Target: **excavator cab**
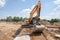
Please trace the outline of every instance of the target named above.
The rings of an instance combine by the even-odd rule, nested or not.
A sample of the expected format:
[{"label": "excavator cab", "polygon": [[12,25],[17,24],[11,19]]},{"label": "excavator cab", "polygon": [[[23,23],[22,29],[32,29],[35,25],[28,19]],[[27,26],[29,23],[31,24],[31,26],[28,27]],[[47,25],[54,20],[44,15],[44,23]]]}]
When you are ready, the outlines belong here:
[{"label": "excavator cab", "polygon": [[31,22],[29,23],[31,24],[35,24],[40,25],[40,18],[33,17]]},{"label": "excavator cab", "polygon": [[34,16],[32,19],[33,24],[36,24],[36,18]]},{"label": "excavator cab", "polygon": [[33,17],[31,22],[29,23],[32,24],[36,24],[36,19],[37,18]]}]

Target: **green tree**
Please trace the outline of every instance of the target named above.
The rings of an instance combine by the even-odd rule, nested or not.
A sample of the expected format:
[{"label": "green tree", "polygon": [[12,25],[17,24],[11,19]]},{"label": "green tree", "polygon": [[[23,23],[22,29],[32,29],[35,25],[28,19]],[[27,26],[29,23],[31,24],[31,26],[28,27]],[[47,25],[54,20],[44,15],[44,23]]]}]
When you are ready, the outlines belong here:
[{"label": "green tree", "polygon": [[13,21],[17,22],[20,21],[20,18],[15,16],[14,18],[13,16]]},{"label": "green tree", "polygon": [[60,19],[52,19],[48,21],[53,24],[55,22],[60,22]]},{"label": "green tree", "polygon": [[23,21],[23,18],[22,17],[18,18],[21,20],[19,21]]}]

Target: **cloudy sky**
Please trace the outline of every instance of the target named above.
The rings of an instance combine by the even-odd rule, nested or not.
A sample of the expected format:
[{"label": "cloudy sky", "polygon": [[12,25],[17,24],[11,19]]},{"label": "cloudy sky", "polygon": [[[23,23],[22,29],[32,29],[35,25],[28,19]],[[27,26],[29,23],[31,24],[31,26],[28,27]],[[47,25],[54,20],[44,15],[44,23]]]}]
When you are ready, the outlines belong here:
[{"label": "cloudy sky", "polygon": [[[15,16],[24,17],[28,17],[29,18],[30,13],[34,7],[36,4],[37,6],[38,0],[0,0],[0,20],[2,18],[6,18],[8,16]],[[60,18],[60,0],[40,0],[41,2],[41,8],[40,17],[43,19],[49,19],[56,18]]]}]

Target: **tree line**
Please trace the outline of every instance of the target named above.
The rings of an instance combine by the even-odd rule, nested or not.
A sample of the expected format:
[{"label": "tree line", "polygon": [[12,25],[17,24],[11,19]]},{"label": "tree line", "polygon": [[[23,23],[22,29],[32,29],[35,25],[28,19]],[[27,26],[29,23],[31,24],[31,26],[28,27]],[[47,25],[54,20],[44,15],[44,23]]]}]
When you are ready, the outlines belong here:
[{"label": "tree line", "polygon": [[[17,22],[27,20],[30,18],[26,18],[14,16],[15,17],[10,16],[5,19],[0,19],[0,21],[12,22]],[[52,23],[56,22],[60,22],[60,19],[54,18],[56,19],[47,20],[45,19],[41,19],[42,21],[46,21]]]},{"label": "tree line", "polygon": [[21,21],[28,20],[28,18],[19,17],[15,16],[14,17],[10,16],[8,17],[5,18],[7,19],[0,19],[0,21],[12,22],[17,22]]},{"label": "tree line", "polygon": [[42,21],[46,21],[52,24],[56,22],[60,22],[60,19],[56,18],[54,19],[49,20],[43,19],[40,20]]}]

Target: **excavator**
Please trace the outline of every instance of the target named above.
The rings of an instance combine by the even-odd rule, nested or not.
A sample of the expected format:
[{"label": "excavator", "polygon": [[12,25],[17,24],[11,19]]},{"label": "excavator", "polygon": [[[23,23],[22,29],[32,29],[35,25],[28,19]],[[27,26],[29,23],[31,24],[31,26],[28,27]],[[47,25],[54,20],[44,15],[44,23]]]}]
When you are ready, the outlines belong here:
[{"label": "excavator", "polygon": [[[41,25],[40,22],[40,14],[41,6],[41,2],[39,0],[38,3],[33,9],[30,14],[29,20],[25,20],[24,23],[25,24],[21,26],[16,32],[14,36],[14,37],[19,34],[21,33],[19,32],[21,32],[23,28],[32,28],[30,27],[34,28],[32,27],[36,28],[33,30],[37,31],[38,29],[39,32],[41,28],[42,29],[40,25]],[[37,13],[37,14],[34,18],[33,16],[36,11]],[[38,25],[40,26],[37,26]],[[36,30],[36,29],[37,29],[37,30]]]}]

